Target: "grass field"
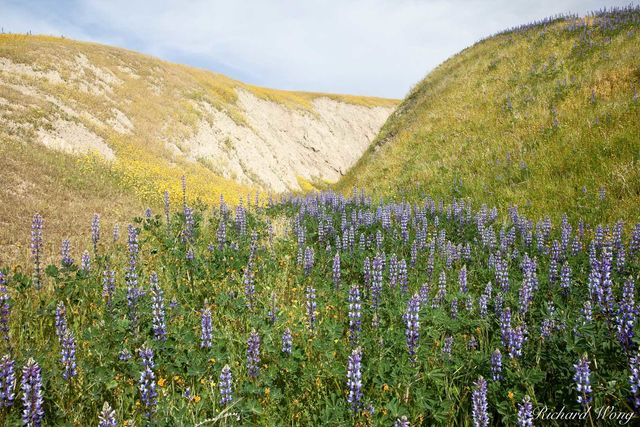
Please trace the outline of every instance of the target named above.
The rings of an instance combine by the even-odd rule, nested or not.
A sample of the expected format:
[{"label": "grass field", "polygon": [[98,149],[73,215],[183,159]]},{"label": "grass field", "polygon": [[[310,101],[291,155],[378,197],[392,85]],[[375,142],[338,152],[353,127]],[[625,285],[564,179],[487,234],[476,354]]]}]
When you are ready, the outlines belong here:
[{"label": "grass field", "polygon": [[483,40],[448,59],[417,84],[386,124],[370,149],[339,184],[338,188],[347,193],[355,186],[383,195],[417,198],[425,195],[469,198],[475,203],[496,204],[501,210],[513,205],[535,216],[545,213],[558,220],[565,212],[572,218],[636,219],[640,213],[640,65],[637,60],[640,53],[640,11],[633,9],[626,12],[611,12],[585,18],[554,19],[538,25],[523,26]]}]

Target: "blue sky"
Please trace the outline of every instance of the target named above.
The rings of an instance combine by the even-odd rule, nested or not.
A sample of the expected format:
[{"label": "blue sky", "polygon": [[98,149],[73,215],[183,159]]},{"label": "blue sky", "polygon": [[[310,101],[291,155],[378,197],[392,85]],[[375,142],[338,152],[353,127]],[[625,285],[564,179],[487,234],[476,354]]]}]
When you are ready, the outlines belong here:
[{"label": "blue sky", "polygon": [[274,1],[159,0],[153,1],[117,0],[0,0],[0,24],[5,32],[27,32],[56,35],[119,46],[157,56],[163,59],[209,69],[249,83],[276,88],[379,96],[400,98],[429,71],[450,56],[481,38],[506,28],[559,13],[575,12],[581,14],[607,6],[627,5],[630,1],[557,0],[497,0],[487,1],[465,0],[448,1],[434,0],[288,0]]}]

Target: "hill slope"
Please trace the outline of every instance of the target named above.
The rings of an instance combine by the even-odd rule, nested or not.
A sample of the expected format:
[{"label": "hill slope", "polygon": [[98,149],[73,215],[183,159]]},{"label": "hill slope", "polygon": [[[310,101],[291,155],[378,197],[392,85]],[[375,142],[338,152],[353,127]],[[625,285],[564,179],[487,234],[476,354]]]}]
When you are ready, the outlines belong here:
[{"label": "hill slope", "polygon": [[15,234],[27,235],[30,216],[38,209],[49,219],[54,234],[64,235],[81,225],[88,230],[88,223],[100,200],[113,200],[113,211],[100,212],[111,219],[128,218],[148,205],[157,207],[166,188],[175,199],[181,197],[180,176],[187,175],[190,197],[216,201],[221,193],[233,200],[251,190],[269,190],[278,192],[308,188],[310,182],[336,181],[362,154],[397,102],[385,99],[270,90],[245,84],[219,74],[166,62],[123,49],[50,37],[0,35],[0,177],[6,184],[0,191],[0,198],[6,202],[0,210],[1,242],[17,242]]},{"label": "hill slope", "polygon": [[566,211],[573,217],[636,218],[640,215],[640,107],[638,99],[640,87],[640,12],[637,8],[609,12],[601,12],[586,18],[567,17],[511,30],[482,41],[454,56],[438,67],[416,86],[386,123],[370,149],[337,186],[346,192],[354,185],[381,194],[416,196],[426,193],[439,197],[457,196],[504,207],[515,204],[535,215],[549,215],[556,218]]}]

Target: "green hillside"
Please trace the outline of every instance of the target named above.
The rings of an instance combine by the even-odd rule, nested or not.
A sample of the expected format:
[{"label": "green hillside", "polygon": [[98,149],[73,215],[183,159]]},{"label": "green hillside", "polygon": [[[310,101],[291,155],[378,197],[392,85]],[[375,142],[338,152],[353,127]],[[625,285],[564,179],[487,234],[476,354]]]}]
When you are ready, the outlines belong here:
[{"label": "green hillside", "polygon": [[559,218],[565,211],[573,218],[598,219],[637,218],[640,213],[640,52],[640,8],[598,12],[585,18],[570,17],[556,18],[510,30],[481,41],[450,58],[426,76],[411,92],[387,122],[368,151],[337,186],[346,193],[355,186],[380,194],[417,198],[424,194],[446,198],[452,196],[468,198],[475,203],[495,204],[503,209],[514,204],[531,215]]}]

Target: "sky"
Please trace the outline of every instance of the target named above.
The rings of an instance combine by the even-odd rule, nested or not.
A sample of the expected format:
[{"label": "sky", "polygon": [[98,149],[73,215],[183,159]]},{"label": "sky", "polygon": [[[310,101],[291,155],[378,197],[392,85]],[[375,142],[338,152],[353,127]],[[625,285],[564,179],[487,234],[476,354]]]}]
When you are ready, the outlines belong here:
[{"label": "sky", "polygon": [[498,31],[560,13],[582,14],[605,7],[629,5],[630,1],[554,0],[453,0],[279,0],[149,0],[0,0],[0,25],[4,32],[61,35],[70,38],[113,45],[156,56],[166,60],[204,68],[256,85],[285,89],[401,98],[432,69],[452,55],[477,41]]}]

